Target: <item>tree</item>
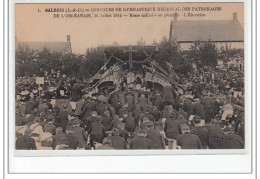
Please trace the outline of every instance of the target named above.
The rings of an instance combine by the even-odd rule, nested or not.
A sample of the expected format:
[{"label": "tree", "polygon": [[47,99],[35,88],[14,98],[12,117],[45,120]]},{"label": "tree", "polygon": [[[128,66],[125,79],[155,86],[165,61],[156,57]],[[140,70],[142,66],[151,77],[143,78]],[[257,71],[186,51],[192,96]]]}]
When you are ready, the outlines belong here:
[{"label": "tree", "polygon": [[188,54],[188,57],[194,61],[198,68],[199,69],[203,68],[205,66],[209,66],[213,68],[217,65],[217,60],[219,55],[218,52],[216,45],[209,40],[210,41],[204,42],[196,41],[192,46],[191,44],[190,50]]},{"label": "tree", "polygon": [[177,74],[182,74],[186,76],[188,75],[188,71],[189,73],[192,69],[191,63],[189,59],[184,57],[180,51],[179,49],[179,45],[173,40],[169,40],[166,36],[162,38],[162,39],[158,46],[159,52],[155,55],[155,59],[159,65],[167,71],[170,72],[169,65],[168,66],[166,62],[168,62],[173,69]]}]

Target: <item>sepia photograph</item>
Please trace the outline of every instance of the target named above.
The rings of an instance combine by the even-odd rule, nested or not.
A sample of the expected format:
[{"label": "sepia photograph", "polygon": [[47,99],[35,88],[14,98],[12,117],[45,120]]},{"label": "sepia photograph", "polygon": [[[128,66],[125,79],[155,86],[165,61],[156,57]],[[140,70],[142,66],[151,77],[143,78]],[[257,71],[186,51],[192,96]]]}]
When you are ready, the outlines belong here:
[{"label": "sepia photograph", "polygon": [[247,96],[245,92],[245,61],[250,59],[245,59],[244,6],[243,2],[222,3],[218,2],[210,3],[191,3],[177,2],[161,3],[86,3],[82,4],[64,3],[16,3],[14,9],[14,62],[15,80],[8,83],[14,83],[14,102],[15,106],[13,124],[12,128],[14,133],[10,141],[14,143],[14,150],[127,150],[201,150],[205,151],[220,149],[246,149],[248,142],[245,136],[248,123],[251,119],[245,117],[245,103]]}]

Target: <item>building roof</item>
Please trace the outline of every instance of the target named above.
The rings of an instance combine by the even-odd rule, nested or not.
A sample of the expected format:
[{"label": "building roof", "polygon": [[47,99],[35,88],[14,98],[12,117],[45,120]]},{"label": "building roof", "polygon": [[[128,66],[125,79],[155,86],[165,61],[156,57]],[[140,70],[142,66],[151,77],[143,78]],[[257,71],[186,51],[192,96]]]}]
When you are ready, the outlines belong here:
[{"label": "building roof", "polygon": [[23,47],[21,48],[28,47],[35,51],[41,51],[45,48],[53,52],[67,53],[71,53],[71,45],[69,41],[65,42],[17,42],[17,47]]},{"label": "building roof", "polygon": [[181,43],[188,43],[200,40],[201,41],[206,41],[210,40],[216,42],[243,42],[244,40],[244,34],[243,29],[238,20],[207,20],[185,21],[181,21],[173,20],[172,22],[171,20],[170,38],[176,38],[177,41]]}]

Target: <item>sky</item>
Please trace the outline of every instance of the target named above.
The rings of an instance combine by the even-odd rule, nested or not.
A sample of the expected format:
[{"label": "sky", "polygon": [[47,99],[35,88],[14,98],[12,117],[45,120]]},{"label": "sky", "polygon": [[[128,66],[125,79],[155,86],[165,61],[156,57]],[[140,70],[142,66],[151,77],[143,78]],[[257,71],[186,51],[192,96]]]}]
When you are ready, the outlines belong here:
[{"label": "sky", "polygon": [[[233,12],[237,12],[238,20],[244,28],[244,16],[243,3],[159,3],[147,4],[145,3],[137,4],[131,3],[133,4],[15,4],[15,35],[18,42],[61,42],[67,40],[67,35],[71,36],[72,53],[84,53],[87,48],[96,47],[99,45],[113,45],[114,41],[121,45],[134,45],[141,38],[145,41],[147,45],[152,44],[153,41],[159,42],[163,36],[169,37],[170,23],[173,18],[172,16],[176,11],[179,15],[178,20],[232,20],[233,16]],[[61,8],[64,10],[68,9],[73,10],[72,8],[85,10],[82,12],[76,12],[78,14],[91,14],[93,18],[65,18],[65,14],[75,14],[75,12],[62,12],[57,13],[53,12],[45,12],[45,9],[51,10],[49,8]],[[92,12],[90,11],[95,8],[121,8],[121,12]],[[123,11],[123,8],[139,8],[141,7],[154,7],[156,11],[130,11],[132,12]],[[194,7],[221,7],[221,11],[195,11]],[[156,13],[157,17],[129,17],[129,13],[140,15],[147,13],[151,15]],[[187,17],[188,12],[195,14],[205,14],[205,16],[197,17]],[[121,14],[123,17],[99,17],[102,15],[108,15]],[[171,8],[171,11],[157,11],[158,7]],[[64,18],[54,18],[54,14],[63,15]],[[98,14],[99,18],[94,18],[94,14]],[[164,17],[165,13],[171,16]],[[158,14],[162,14],[162,17],[158,17]],[[86,12],[86,8],[90,10],[89,12]],[[126,17],[122,15],[127,15]]]}]

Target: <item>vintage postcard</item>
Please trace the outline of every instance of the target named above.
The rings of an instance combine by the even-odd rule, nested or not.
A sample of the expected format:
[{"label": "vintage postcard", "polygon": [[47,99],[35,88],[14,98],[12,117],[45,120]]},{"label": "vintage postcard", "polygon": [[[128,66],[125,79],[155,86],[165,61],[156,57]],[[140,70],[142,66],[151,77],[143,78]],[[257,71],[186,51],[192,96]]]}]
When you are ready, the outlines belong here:
[{"label": "vintage postcard", "polygon": [[193,153],[200,150],[200,154],[218,151],[245,151],[249,146],[249,141],[251,118],[247,118],[250,109],[245,108],[245,101],[249,102],[251,96],[247,96],[245,84],[246,62],[245,47],[244,2],[226,3],[217,2],[211,3],[172,3],[85,3],[79,4],[67,3],[16,3],[14,9],[14,68],[15,78],[14,82],[13,117],[9,126],[12,130],[10,142],[15,152],[33,153],[36,151],[57,152],[71,151],[75,154],[85,151],[89,153],[101,150],[111,151],[115,154],[129,152],[149,154],[153,151],[163,154],[163,151]]}]

